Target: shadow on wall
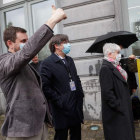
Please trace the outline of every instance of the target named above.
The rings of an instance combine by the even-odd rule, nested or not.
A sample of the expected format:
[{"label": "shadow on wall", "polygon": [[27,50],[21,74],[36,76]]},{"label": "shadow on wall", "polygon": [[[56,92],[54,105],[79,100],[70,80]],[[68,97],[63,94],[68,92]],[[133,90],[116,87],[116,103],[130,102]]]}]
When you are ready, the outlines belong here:
[{"label": "shadow on wall", "polygon": [[101,60],[97,60],[97,64],[96,62],[95,65],[90,65],[89,68],[89,76],[99,76],[99,74],[102,64],[103,61]]}]

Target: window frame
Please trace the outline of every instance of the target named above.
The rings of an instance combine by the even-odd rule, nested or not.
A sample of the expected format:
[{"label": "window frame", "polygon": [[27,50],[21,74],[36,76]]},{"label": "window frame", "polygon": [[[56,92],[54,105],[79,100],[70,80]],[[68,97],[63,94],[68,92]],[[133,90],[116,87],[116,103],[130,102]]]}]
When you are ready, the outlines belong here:
[{"label": "window frame", "polygon": [[[30,26],[29,32],[30,36],[34,34],[35,33],[34,29],[33,20],[32,5],[35,4],[40,3],[46,1],[50,1],[48,0],[36,0],[28,2],[28,14],[29,28]],[[59,33],[63,32],[59,29],[62,29],[61,26],[62,23],[58,23],[57,25],[57,29],[58,33]],[[56,1],[58,0],[54,0],[54,1],[56,8],[58,7],[58,3]],[[47,21],[49,19],[46,19],[46,23]],[[44,23],[45,25],[45,22]],[[51,55],[51,52],[50,53]]]},{"label": "window frame", "polygon": [[17,4],[15,5],[21,4],[26,2],[28,0],[17,0],[10,2],[9,2],[5,4],[3,4],[3,0],[1,0],[0,3],[0,8],[3,9],[8,6],[14,5]]},{"label": "window frame", "polygon": [[[30,30],[29,29],[30,35],[34,34],[34,28],[33,30],[34,26],[33,28],[33,22],[32,11],[31,6],[34,4],[41,3],[39,2],[50,1],[48,0],[31,0],[33,1],[29,1],[28,4],[28,18]],[[60,23],[57,24],[57,29],[59,33],[63,31],[61,29],[60,31],[60,26],[61,28]],[[55,1],[55,6],[58,7],[58,5],[57,0],[53,0]],[[47,18],[46,21],[47,23]],[[44,22],[44,24],[45,24],[45,23]]]},{"label": "window frame", "polygon": [[[34,29],[33,25],[33,21],[32,12],[31,5],[45,1],[49,1],[47,0],[35,0],[28,2],[28,19],[30,28],[29,33],[30,31],[30,35],[34,34],[34,30],[33,27]],[[45,23],[44,22],[44,24],[45,24]]]}]

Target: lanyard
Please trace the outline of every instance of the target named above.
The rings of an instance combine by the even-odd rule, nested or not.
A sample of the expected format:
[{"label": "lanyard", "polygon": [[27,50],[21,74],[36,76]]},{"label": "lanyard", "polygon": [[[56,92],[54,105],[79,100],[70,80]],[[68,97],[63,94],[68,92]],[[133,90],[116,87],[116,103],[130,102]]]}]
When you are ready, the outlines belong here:
[{"label": "lanyard", "polygon": [[[56,53],[55,54],[59,57],[61,64],[62,62],[62,66],[63,64],[69,74],[69,77],[72,82],[72,77],[70,73],[70,72],[67,61],[65,58],[61,59],[59,55]],[[63,63],[65,62],[65,64]],[[64,62],[63,61],[64,59]]]},{"label": "lanyard", "polygon": [[68,66],[66,59],[64,59],[65,63],[64,65],[64,62],[62,60],[61,58],[61,62],[64,66],[69,74],[69,77],[72,82],[72,78],[69,67]]},{"label": "lanyard", "polygon": [[72,81],[72,76],[71,76],[69,67],[67,62],[66,59],[64,59],[65,63],[65,65],[62,61],[62,60],[61,58],[61,62],[64,66],[69,74],[70,81],[69,85],[70,83],[70,87],[71,91],[76,91],[76,88],[75,83],[76,82]]}]

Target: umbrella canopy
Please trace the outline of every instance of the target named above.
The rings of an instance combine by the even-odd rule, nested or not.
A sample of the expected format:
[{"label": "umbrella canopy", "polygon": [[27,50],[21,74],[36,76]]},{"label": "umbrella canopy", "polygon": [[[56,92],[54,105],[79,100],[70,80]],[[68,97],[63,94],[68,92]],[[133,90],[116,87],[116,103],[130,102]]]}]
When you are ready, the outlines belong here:
[{"label": "umbrella canopy", "polygon": [[95,41],[86,52],[87,53],[103,53],[103,47],[105,44],[106,43],[114,43],[118,45],[120,45],[124,48],[127,48],[132,44],[137,41],[138,41],[138,37],[137,39],[136,34],[130,32],[124,31],[120,31],[116,32],[110,32],[104,35],[98,37]]}]

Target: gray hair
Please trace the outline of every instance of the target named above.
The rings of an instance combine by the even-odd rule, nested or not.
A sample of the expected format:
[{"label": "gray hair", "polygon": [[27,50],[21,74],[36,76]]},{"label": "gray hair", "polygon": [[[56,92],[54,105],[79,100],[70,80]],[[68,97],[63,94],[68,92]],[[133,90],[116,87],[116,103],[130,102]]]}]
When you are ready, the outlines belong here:
[{"label": "gray hair", "polygon": [[120,51],[121,50],[120,46],[116,45],[118,44],[110,43],[106,43],[103,48],[103,53],[105,57],[108,57],[109,52],[110,53],[114,53],[116,51]]}]

